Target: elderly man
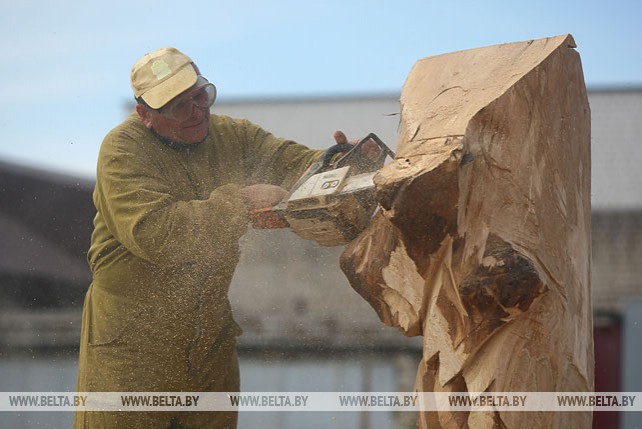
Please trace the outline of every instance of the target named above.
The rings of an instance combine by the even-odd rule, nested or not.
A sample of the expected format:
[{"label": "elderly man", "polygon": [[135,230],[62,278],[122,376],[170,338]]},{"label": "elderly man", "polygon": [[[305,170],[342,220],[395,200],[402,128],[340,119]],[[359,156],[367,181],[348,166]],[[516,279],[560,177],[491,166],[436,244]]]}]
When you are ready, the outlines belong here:
[{"label": "elderly man", "polygon": [[[94,201],[97,210],[88,258],[94,278],[85,298],[78,372],[78,391],[145,392],[180,392],[239,391],[236,338],[242,331],[233,319],[228,298],[228,289],[239,258],[238,240],[246,230],[247,210],[276,204],[307,167],[322,155],[294,142],[277,138],[250,122],[208,113],[216,97],[216,88],[203,77],[190,58],[173,48],[163,48],[146,55],[132,67],[131,84],[137,101],[136,112],[109,133],[103,142],[99,153]],[[74,427],[165,428],[173,427],[232,428],[236,426],[236,413],[166,412],[77,412]]]}]

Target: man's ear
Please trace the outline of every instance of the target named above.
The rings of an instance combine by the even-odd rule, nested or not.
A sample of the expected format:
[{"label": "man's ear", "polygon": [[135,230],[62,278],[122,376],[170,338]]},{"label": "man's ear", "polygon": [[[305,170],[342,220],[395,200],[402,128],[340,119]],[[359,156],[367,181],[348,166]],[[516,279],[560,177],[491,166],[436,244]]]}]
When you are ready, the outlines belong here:
[{"label": "man's ear", "polygon": [[136,107],[136,111],[141,119],[142,123],[149,129],[153,128],[152,127],[152,113],[148,107],[141,104],[137,104]]}]

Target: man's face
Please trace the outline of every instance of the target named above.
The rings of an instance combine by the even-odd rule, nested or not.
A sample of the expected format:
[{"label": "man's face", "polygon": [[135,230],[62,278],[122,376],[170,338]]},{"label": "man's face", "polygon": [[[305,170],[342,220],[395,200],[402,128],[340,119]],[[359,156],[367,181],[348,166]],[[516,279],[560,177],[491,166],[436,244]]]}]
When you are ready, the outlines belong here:
[{"label": "man's face", "polygon": [[160,109],[156,110],[141,105],[137,106],[137,110],[143,121],[148,128],[152,129],[158,134],[174,142],[185,144],[194,144],[202,141],[207,137],[209,129],[209,108],[215,96],[215,89],[212,84],[205,85],[199,80],[195,86],[176,97]]}]

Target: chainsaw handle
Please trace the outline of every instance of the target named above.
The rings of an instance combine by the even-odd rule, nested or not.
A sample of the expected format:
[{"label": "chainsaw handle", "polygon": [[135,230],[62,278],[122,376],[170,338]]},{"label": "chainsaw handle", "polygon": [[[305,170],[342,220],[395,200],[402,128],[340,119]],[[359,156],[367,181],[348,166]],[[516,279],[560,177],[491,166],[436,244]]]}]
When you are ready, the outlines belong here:
[{"label": "chainsaw handle", "polygon": [[363,144],[370,140],[375,142],[382,151],[383,158],[379,158],[382,163],[386,155],[394,159],[395,155],[393,151],[374,133],[370,133],[355,144],[345,143],[338,143],[326,150],[322,159],[321,165],[318,172],[326,171],[330,166],[332,159],[336,154],[341,153],[346,154],[337,162],[337,166],[342,166],[343,164],[341,161],[349,158],[350,152],[357,152]]},{"label": "chainsaw handle", "polygon": [[360,141],[353,145],[350,145],[352,149],[356,151],[361,146],[370,140],[374,141],[385,154],[386,155],[393,159],[395,158],[395,154],[378,136],[374,133],[369,133],[369,134],[360,140]]},{"label": "chainsaw handle", "polygon": [[380,148],[386,153],[386,155],[393,159],[395,158],[395,154],[378,136],[374,133],[370,133],[355,146],[358,146],[364,143],[369,140],[371,140],[375,141]]},{"label": "chainsaw handle", "polygon": [[319,171],[324,171],[329,167],[333,157],[339,153],[346,153],[350,151],[356,146],[348,143],[338,143],[326,150],[323,156],[321,164]]},{"label": "chainsaw handle", "polygon": [[[355,167],[353,174],[357,174],[375,171],[383,167],[386,157],[389,156],[394,160],[395,155],[393,151],[385,145],[385,144],[375,133],[370,133],[352,146],[350,150],[332,165],[333,168],[340,168],[349,165]],[[374,159],[370,154],[366,155],[362,148],[367,142],[371,142],[377,145],[380,150]]]}]

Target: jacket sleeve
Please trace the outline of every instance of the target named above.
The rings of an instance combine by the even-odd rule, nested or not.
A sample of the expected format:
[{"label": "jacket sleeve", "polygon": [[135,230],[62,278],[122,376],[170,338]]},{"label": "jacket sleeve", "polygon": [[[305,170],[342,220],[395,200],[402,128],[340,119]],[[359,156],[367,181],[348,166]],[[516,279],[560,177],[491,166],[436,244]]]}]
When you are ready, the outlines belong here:
[{"label": "jacket sleeve", "polygon": [[321,158],[323,151],[310,149],[303,145],[290,140],[278,138],[260,127],[246,120],[242,120],[241,125],[242,140],[245,144],[246,158],[246,168],[250,183],[267,183],[281,186],[289,190],[310,165]]},{"label": "jacket sleeve", "polygon": [[172,190],[172,185],[161,169],[147,158],[144,152],[134,153],[124,150],[117,145],[111,145],[107,153],[100,156],[95,197],[95,203],[112,235],[133,254],[154,264],[173,265],[204,260],[219,259],[236,248],[238,240],[246,231],[246,209],[239,193],[239,185],[227,184],[212,191],[207,199],[186,201],[177,199]]}]

